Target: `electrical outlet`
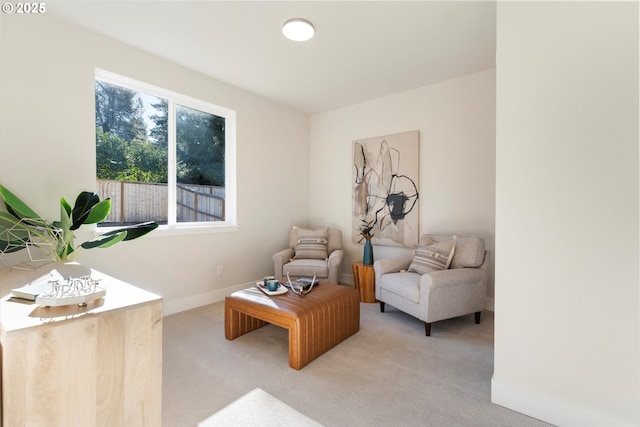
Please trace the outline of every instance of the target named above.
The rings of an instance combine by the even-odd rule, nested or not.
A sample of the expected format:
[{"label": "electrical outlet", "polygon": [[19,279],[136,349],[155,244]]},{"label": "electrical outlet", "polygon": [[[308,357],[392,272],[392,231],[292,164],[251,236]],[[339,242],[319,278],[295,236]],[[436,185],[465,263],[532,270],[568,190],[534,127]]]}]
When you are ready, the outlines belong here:
[{"label": "electrical outlet", "polygon": [[217,268],[217,276],[223,276],[223,267],[222,265],[218,265]]}]

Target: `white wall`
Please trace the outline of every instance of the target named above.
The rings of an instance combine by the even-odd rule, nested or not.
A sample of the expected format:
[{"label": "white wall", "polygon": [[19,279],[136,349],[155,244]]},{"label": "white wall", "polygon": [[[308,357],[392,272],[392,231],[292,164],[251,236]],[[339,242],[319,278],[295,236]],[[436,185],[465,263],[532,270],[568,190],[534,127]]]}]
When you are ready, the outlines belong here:
[{"label": "white wall", "polygon": [[[165,297],[165,311],[170,312],[219,300],[234,287],[241,287],[273,271],[272,253],[286,246],[288,230],[292,224],[306,225],[308,218],[308,178],[306,172],[296,174],[295,179],[278,167],[307,162],[309,122],[307,115],[286,108],[247,92],[199,74],[86,30],[68,24],[50,15],[28,16],[1,14],[0,29],[0,182],[22,198],[38,212],[53,221],[59,218],[59,197],[73,200],[80,190],[95,190],[94,69],[98,67],[232,109],[237,112],[237,164],[238,216],[240,232],[162,237],[152,234],[140,240],[122,243],[112,248],[87,251],[77,256],[79,261]],[[223,266],[223,276],[216,276],[217,265]],[[290,194],[296,194],[296,203],[291,203]]]},{"label": "white wall", "polygon": [[[419,179],[420,203],[420,233],[476,234],[485,238],[488,250],[494,251],[495,171],[495,71],[494,69],[312,116],[310,144],[310,167],[313,172],[310,178],[310,222],[318,226],[329,223],[340,227],[344,234],[345,257],[343,271],[345,280],[351,281],[351,262],[362,259],[363,245],[351,243],[352,181],[353,140],[415,130],[420,131],[420,175]],[[413,254],[411,249],[374,245],[374,258],[398,257]],[[493,279],[488,294],[493,296]]]},{"label": "white wall", "polygon": [[495,368],[491,400],[510,408],[562,426],[640,425],[640,325],[639,258],[638,43],[638,3],[576,2],[502,2],[498,3],[497,51],[496,233]]}]

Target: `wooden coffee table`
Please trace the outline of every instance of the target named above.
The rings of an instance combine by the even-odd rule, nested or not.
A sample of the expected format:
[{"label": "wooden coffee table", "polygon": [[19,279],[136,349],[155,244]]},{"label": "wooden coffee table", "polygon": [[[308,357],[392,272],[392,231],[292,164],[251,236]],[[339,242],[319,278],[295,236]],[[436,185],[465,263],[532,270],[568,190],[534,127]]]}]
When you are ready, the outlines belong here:
[{"label": "wooden coffee table", "polygon": [[328,283],[320,283],[314,287],[312,291],[304,296],[297,295],[289,290],[286,294],[270,297],[255,287],[236,292],[225,298],[225,337],[230,340],[266,325],[271,324],[288,329],[289,333],[289,365],[295,369],[300,369],[310,362],[359,330],[360,318],[359,292],[352,288]]}]

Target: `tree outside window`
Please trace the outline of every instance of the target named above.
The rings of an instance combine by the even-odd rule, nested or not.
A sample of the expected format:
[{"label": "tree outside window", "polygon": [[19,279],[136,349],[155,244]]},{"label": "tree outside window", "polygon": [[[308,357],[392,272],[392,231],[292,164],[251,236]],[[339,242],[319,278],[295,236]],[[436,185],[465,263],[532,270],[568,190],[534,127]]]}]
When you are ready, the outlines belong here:
[{"label": "tree outside window", "polygon": [[117,84],[97,77],[95,85],[96,119],[96,166],[99,195],[103,198],[110,197],[112,201],[112,213],[100,226],[112,226],[151,220],[164,224],[225,221],[226,177],[226,145],[228,120],[223,112],[215,115],[216,105],[209,109],[200,101],[197,106],[186,97],[160,95]]}]

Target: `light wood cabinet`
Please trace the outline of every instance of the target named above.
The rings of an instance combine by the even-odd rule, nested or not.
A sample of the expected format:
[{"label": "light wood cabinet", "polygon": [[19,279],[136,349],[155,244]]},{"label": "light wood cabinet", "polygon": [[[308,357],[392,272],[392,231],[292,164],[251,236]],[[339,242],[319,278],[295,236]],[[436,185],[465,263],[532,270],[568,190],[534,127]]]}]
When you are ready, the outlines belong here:
[{"label": "light wood cabinet", "polygon": [[9,298],[10,289],[27,283],[45,272],[10,272],[6,269],[0,269],[0,290],[5,297],[0,300],[0,331],[2,426],[147,426],[156,427],[161,425],[162,374],[162,300],[158,296],[93,270],[92,277],[101,279],[107,293],[105,298],[91,302],[86,306],[40,307],[32,303]]}]

